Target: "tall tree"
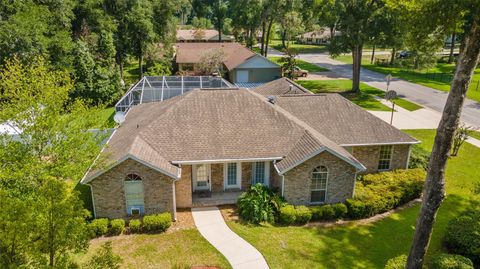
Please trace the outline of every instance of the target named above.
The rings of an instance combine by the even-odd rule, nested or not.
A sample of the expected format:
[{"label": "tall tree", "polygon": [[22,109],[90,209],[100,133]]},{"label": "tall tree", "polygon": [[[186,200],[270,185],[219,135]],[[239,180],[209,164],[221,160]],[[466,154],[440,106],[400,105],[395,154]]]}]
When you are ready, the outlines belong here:
[{"label": "tall tree", "polygon": [[463,48],[460,54],[454,77],[440,123],[436,135],[429,164],[420,213],[417,220],[414,238],[407,262],[406,268],[411,269],[421,269],[423,265],[425,256],[429,243],[437,212],[445,196],[445,170],[449,156],[455,132],[459,125],[462,109],[466,94],[470,84],[473,73],[480,58],[480,3],[477,1],[468,1],[470,4],[468,10],[472,17],[472,24],[465,37]]},{"label": "tall tree", "polygon": [[377,29],[374,27],[379,25],[375,25],[375,18],[377,13],[385,12],[384,8],[385,4],[383,0],[364,0],[360,1],[356,0],[339,1],[340,2],[338,10],[338,21],[337,28],[342,34],[333,38],[330,47],[331,53],[334,55],[341,53],[350,52],[352,53],[353,61],[352,90],[356,92],[360,92],[360,76],[362,57],[362,53],[364,45]]}]

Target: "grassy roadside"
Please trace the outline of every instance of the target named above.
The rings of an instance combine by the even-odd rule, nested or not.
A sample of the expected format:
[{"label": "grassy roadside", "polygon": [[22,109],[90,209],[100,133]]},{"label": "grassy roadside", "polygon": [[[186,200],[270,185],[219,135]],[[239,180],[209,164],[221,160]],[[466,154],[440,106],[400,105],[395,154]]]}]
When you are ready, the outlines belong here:
[{"label": "grassy roadside", "polygon": [[[253,226],[231,221],[227,222],[230,228],[257,248],[266,258],[271,268],[383,268],[389,258],[408,253],[413,236],[416,218],[419,210],[419,205],[403,210],[375,223],[366,225],[354,224],[331,227],[285,227],[265,225]],[[480,179],[477,168],[480,164],[480,160],[476,156],[480,155],[480,149],[468,144],[464,144],[458,156],[450,159],[446,174],[447,180],[447,197],[442,205],[438,214],[428,254],[428,258],[437,253],[443,251],[441,242],[448,221],[466,209],[480,202],[480,196],[474,193],[474,186],[480,183]],[[425,149],[431,151],[435,130],[410,130],[406,132],[422,141],[421,146]]]},{"label": "grassy roadside", "polygon": [[[296,59],[297,65],[300,69],[302,69],[306,70],[310,72],[322,72],[329,71],[328,69],[321,67],[315,64],[310,63],[300,59]],[[280,65],[282,65],[283,64],[279,61],[283,58],[281,57],[268,57],[268,59]]]},{"label": "grassy roadside", "polygon": [[[434,80],[427,76],[424,72],[435,73],[452,73],[456,65],[453,64],[439,63],[438,62],[434,68],[419,70],[404,69],[399,67],[383,66],[378,66],[370,63],[370,56],[365,55],[362,59],[362,67],[369,70],[384,74],[390,74],[393,76],[415,83],[439,90],[447,92],[450,90],[450,83]],[[480,103],[480,83],[477,91],[477,84],[480,79],[480,67],[475,70],[469,90],[467,93],[467,97]],[[352,63],[352,59],[351,55],[342,55],[335,58],[337,60],[350,64]]]},{"label": "grassy roadside", "polygon": [[[385,93],[378,89],[363,83],[361,83],[361,95],[354,95],[348,92],[351,88],[352,82],[351,80],[301,80],[296,83],[298,83],[308,89],[315,93],[326,92],[334,92],[341,93],[353,102],[362,107],[368,110],[387,111],[391,109],[384,105],[374,98],[373,96],[377,96],[383,98]],[[395,101],[397,105],[410,111],[414,111],[423,107],[404,99],[398,97]]]},{"label": "grassy roadside", "polygon": [[[294,42],[296,41],[290,41],[287,46],[292,50],[297,53],[301,54],[306,53],[323,53],[328,51],[326,46],[324,45],[318,45],[298,44]],[[282,41],[280,40],[271,40],[269,44],[269,46],[279,51],[283,51],[284,49],[282,46]]]}]

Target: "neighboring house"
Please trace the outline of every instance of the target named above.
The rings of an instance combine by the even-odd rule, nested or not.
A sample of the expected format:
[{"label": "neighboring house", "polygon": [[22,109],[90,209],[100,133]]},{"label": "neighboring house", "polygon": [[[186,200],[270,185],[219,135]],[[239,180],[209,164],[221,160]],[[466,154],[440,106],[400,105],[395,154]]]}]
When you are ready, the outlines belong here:
[{"label": "neighboring house", "polygon": [[281,67],[277,64],[260,55],[253,52],[239,43],[176,43],[176,55],[175,60],[178,66],[178,70],[183,73],[190,74],[199,74],[198,65],[201,61],[203,56],[214,50],[222,50],[225,57],[223,63],[219,68],[221,72],[226,74],[228,80],[234,83],[239,82],[268,82],[281,77]]},{"label": "neighboring house", "polygon": [[[308,44],[325,45],[330,43],[331,36],[331,32],[329,28],[325,27],[320,30],[316,31],[308,32],[297,36],[296,38],[298,43],[303,44]],[[335,36],[339,34],[339,32],[335,32]]]},{"label": "neighboring house", "polygon": [[137,214],[149,214],[168,211],[175,217],[177,208],[234,203],[240,193],[253,184],[262,184],[275,189],[290,203],[296,205],[306,205],[343,202],[354,195],[354,187],[357,174],[408,168],[410,147],[418,141],[372,115],[338,94],[313,94],[288,79],[282,78],[252,90],[232,88],[226,89],[197,89],[163,101],[141,104],[131,108],[124,122],[111,137],[101,156],[106,165],[103,169],[91,168],[80,183],[91,185],[95,217],[124,218]]},{"label": "neighboring house", "polygon": [[177,42],[234,42],[234,37],[230,35],[226,35],[222,34],[222,39],[223,40],[219,41],[219,34],[217,30],[209,29],[191,29],[187,30],[181,29],[177,30],[176,38]]}]

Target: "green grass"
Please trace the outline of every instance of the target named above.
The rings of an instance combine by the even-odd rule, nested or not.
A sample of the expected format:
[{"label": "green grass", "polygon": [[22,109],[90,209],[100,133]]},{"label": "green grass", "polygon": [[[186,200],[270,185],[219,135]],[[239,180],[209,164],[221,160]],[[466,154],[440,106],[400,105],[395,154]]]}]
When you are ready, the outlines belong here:
[{"label": "green grass", "polygon": [[[378,89],[363,83],[361,83],[361,95],[352,94],[350,91],[352,83],[352,80],[301,80],[296,82],[298,83],[308,89],[315,93],[328,92],[333,92],[342,93],[347,98],[358,105],[368,110],[387,111],[391,110],[373,97],[373,95],[384,98],[384,92]],[[412,111],[422,108],[421,106],[401,98],[397,98],[396,103],[397,105],[406,109]]]},{"label": "green grass", "polygon": [[[419,209],[419,205],[403,210],[375,223],[366,225],[354,224],[332,227],[294,227],[252,226],[236,222],[229,221],[228,224],[234,231],[253,245],[264,255],[271,268],[383,268],[387,260],[396,256],[408,253],[413,236],[416,219]],[[447,196],[439,211],[433,233],[428,256],[443,251],[441,242],[447,222],[461,212],[474,205],[478,206],[479,196],[473,193],[474,186],[480,183],[480,177],[478,172],[480,149],[466,143],[461,148],[459,156],[450,159],[447,169]],[[425,149],[431,151],[435,130],[411,130],[406,132],[424,142],[420,145]]]},{"label": "green grass", "polygon": [[[289,49],[290,49],[295,52],[300,54],[309,53],[322,53],[327,52],[327,47],[324,45],[314,45],[302,44],[298,44],[291,40],[288,44]],[[281,51],[285,50],[283,49],[281,40],[271,40],[269,44],[269,46],[277,50]]]},{"label": "green grass", "polygon": [[469,133],[469,137],[470,136],[472,137],[480,140],[480,131],[472,131]]},{"label": "green grass", "polygon": [[[366,69],[384,74],[390,74],[393,76],[415,83],[443,91],[448,92],[450,89],[450,83],[436,80],[424,74],[428,71],[430,73],[452,73],[455,68],[455,64],[438,63],[432,68],[420,70],[414,70],[390,66],[379,66],[370,64],[370,56],[364,56],[362,59],[362,67]],[[480,67],[475,70],[472,82],[467,93],[467,97],[480,103],[480,84],[478,84],[480,80]],[[342,55],[334,58],[340,61],[350,64],[352,63],[352,59],[351,55]],[[478,91],[477,88],[477,83],[478,85]],[[383,57],[383,55],[378,57]]]},{"label": "green grass", "polygon": [[187,229],[159,234],[145,234],[122,236],[117,236],[106,239],[97,239],[92,241],[86,254],[81,255],[77,257],[77,261],[82,264],[89,260],[90,257],[95,254],[103,242],[111,240],[114,253],[122,257],[122,263],[121,268],[190,268],[194,266],[214,266],[222,268],[232,268],[223,256],[201,236],[197,229]]},{"label": "green grass", "polygon": [[115,108],[113,107],[108,107],[110,108],[100,109],[102,110],[97,110],[94,112],[94,116],[96,119],[96,123],[94,127],[97,128],[111,128],[115,127],[114,117],[115,113]]},{"label": "green grass", "polygon": [[[318,65],[307,62],[300,59],[296,59],[297,65],[300,69],[306,70],[310,72],[322,72],[329,71],[328,69],[318,66]],[[280,65],[282,65],[283,64],[279,61],[283,58],[281,57],[268,57],[268,59]]]}]

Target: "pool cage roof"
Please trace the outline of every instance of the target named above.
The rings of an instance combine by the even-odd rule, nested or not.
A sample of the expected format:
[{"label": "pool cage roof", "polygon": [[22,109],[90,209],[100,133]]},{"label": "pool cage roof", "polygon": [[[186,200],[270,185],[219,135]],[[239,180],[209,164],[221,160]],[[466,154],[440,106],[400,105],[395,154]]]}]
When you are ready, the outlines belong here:
[{"label": "pool cage roof", "polygon": [[133,106],[139,104],[157,101],[160,101],[174,97],[195,89],[208,88],[231,88],[236,87],[221,77],[205,76],[145,76],[128,90],[124,96],[116,103],[115,108],[116,112],[121,112],[125,113]]}]

